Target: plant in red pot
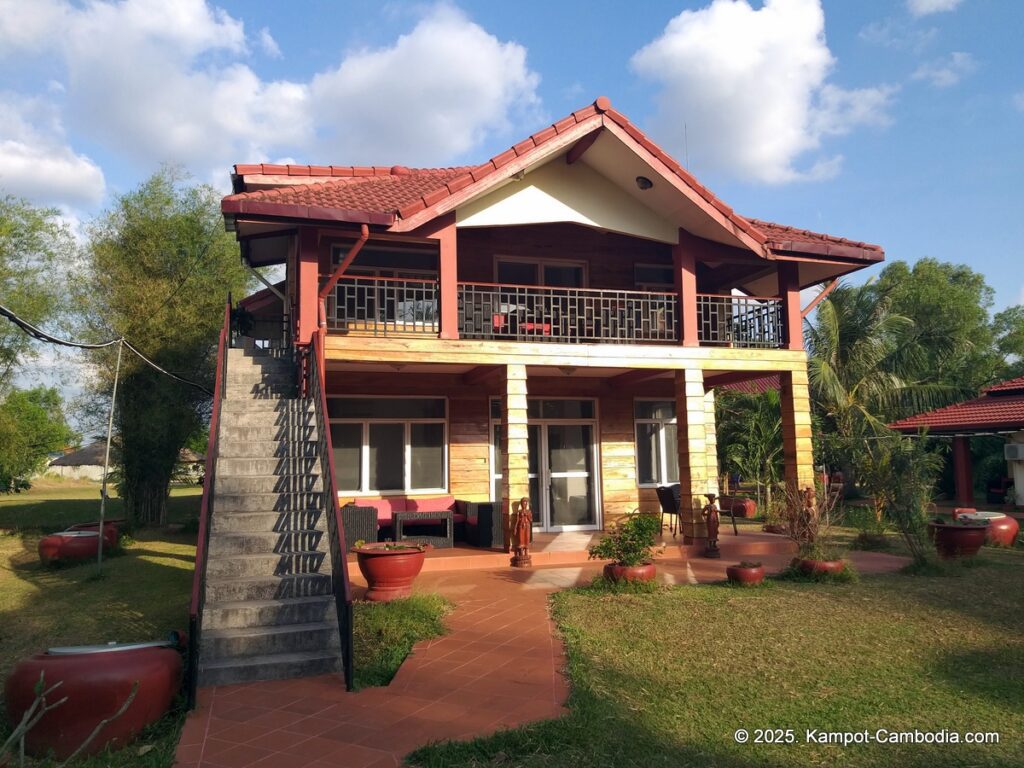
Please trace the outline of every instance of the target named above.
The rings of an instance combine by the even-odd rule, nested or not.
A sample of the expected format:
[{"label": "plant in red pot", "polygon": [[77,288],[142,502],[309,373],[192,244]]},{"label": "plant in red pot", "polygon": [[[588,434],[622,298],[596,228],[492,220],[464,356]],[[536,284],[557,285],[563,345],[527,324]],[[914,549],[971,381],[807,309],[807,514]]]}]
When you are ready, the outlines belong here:
[{"label": "plant in red pot", "polygon": [[839,493],[831,493],[826,489],[806,488],[787,491],[786,510],[787,534],[797,546],[797,556],[792,563],[795,570],[802,574],[815,577],[838,576],[847,572],[848,567],[837,547],[831,541],[832,514],[839,497]]},{"label": "plant in red pot", "polygon": [[760,584],[764,581],[765,575],[764,567],[760,561],[742,561],[736,565],[728,566],[726,570],[728,580],[733,583],[742,586],[755,586]]},{"label": "plant in red pot", "polygon": [[656,556],[654,549],[656,538],[661,529],[660,519],[652,515],[634,513],[612,526],[599,542],[588,548],[589,559],[612,560],[604,566],[603,572],[605,579],[611,582],[651,582],[657,573],[652,559]]},{"label": "plant in red pot", "polygon": [[356,554],[358,566],[369,587],[365,596],[368,601],[384,602],[407,597],[411,594],[413,582],[422,569],[426,551],[430,548],[430,544],[404,543],[366,543],[360,540],[356,542],[351,551]]},{"label": "plant in red pot", "polygon": [[990,525],[989,520],[969,514],[955,514],[951,517],[939,516],[928,523],[933,535],[934,544],[940,557],[947,560],[975,556],[986,541]]}]

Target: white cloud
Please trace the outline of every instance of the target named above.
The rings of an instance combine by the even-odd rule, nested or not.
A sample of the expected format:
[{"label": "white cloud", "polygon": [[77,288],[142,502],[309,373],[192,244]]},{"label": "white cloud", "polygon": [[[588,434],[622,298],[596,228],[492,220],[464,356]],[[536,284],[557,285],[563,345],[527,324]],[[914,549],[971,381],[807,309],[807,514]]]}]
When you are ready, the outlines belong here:
[{"label": "white cloud", "polygon": [[930,83],[933,87],[942,88],[950,87],[959,83],[962,79],[976,70],[977,65],[972,55],[966,52],[953,52],[950,56],[922,64],[915,71],[912,75],[913,80],[924,80]]},{"label": "white cloud", "polygon": [[312,103],[325,145],[337,156],[367,162],[433,163],[439,159],[458,157],[481,143],[488,134],[506,132],[511,126],[513,113],[537,109],[539,76],[526,67],[526,49],[517,43],[501,42],[454,7],[442,4],[435,7],[409,32],[389,47],[351,52],[336,69],[316,75],[311,84]]},{"label": "white cloud", "polygon": [[910,50],[916,53],[921,53],[936,40],[939,30],[935,27],[922,28],[918,25],[892,19],[888,19],[867,24],[860,31],[857,36],[866,43],[896,50]]},{"label": "white cloud", "polygon": [[652,131],[681,156],[685,125],[689,155],[698,168],[724,171],[740,178],[769,183],[828,178],[838,173],[843,157],[836,155],[804,160],[807,154],[820,149],[824,137],[844,134],[861,125],[884,125],[889,121],[886,112],[896,88],[882,86],[847,91],[826,81],[835,63],[824,36],[824,14],[818,0],[768,0],[757,11],[745,0],[715,0],[704,9],[683,12],[670,21],[662,35],[633,55],[631,63],[635,72],[662,85]]},{"label": "white cloud", "polygon": [[961,4],[962,0],[907,0],[907,7],[913,17],[920,17],[941,12],[950,12],[954,10]]},{"label": "white cloud", "polygon": [[50,103],[38,98],[27,98],[7,92],[0,93],[0,193],[21,196],[38,203],[83,206],[93,205],[101,201],[105,184],[102,170],[89,158],[74,151],[67,143],[57,109]]},{"label": "white cloud", "polygon": [[[423,162],[434,164],[451,162],[536,108],[538,76],[527,67],[525,47],[497,39],[452,6],[441,4],[425,9],[414,29],[383,49],[349,51],[335,66],[305,81],[265,80],[247,64],[249,51],[243,23],[203,0],[134,0],[130,3],[95,0],[84,4],[39,0],[39,5],[0,0],[0,57],[16,51],[61,63],[62,119],[72,132],[135,162],[146,173],[162,161],[182,164],[200,178],[226,180],[229,165],[290,155],[306,162],[364,163]],[[268,57],[281,54],[269,29],[261,29],[251,40]]]},{"label": "white cloud", "polygon": [[267,27],[263,27],[258,34],[258,42],[264,54],[271,58],[282,58],[282,53],[278,44]]}]

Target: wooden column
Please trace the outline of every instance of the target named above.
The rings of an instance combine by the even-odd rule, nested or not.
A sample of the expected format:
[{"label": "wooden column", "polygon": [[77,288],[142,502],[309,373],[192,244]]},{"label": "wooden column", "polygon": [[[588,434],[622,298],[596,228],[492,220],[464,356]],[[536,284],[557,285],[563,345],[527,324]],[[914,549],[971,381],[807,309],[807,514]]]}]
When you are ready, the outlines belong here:
[{"label": "wooden column", "polygon": [[443,216],[416,231],[416,235],[438,240],[439,250],[439,312],[440,339],[459,339],[458,316],[457,233],[454,212]]},{"label": "wooden column", "polygon": [[814,486],[815,476],[813,464],[813,452],[811,418],[807,370],[804,368],[798,371],[780,373],[780,392],[784,456],[784,472],[787,489],[801,489]]},{"label": "wooden column", "polygon": [[778,291],[783,304],[783,318],[786,348],[792,350],[800,350],[804,349],[803,330],[803,319],[801,309],[798,264],[794,262],[778,262]]},{"label": "wooden column", "polygon": [[317,229],[312,227],[302,227],[299,231],[295,281],[297,308],[294,318],[295,326],[294,330],[296,342],[301,345],[309,344],[313,333],[318,325],[319,263],[319,237]]},{"label": "wooden column", "polygon": [[502,417],[503,435],[502,500],[505,523],[505,546],[507,551],[510,544],[510,525],[514,515],[518,510],[521,499],[529,496],[529,474],[527,407],[527,380],[525,364],[508,364],[506,368],[505,396]]},{"label": "wooden column", "polygon": [[684,346],[699,347],[697,319],[696,250],[690,246],[691,235],[684,230],[679,229],[679,243],[673,247],[673,268],[676,290],[678,295],[680,319],[680,343]]},{"label": "wooden column", "polygon": [[685,544],[707,539],[706,527],[701,517],[701,510],[706,501],[704,494],[710,491],[708,472],[705,397],[703,373],[700,369],[676,370],[674,377],[677,421],[680,488],[680,520]]},{"label": "wooden column", "polygon": [[970,448],[970,438],[965,436],[954,436],[953,441],[953,465],[956,501],[962,507],[974,507],[972,460]]},{"label": "wooden column", "polygon": [[705,433],[708,492],[719,493],[719,480],[720,470],[717,451],[717,428],[715,416],[715,390],[709,389],[704,396],[705,416]]}]

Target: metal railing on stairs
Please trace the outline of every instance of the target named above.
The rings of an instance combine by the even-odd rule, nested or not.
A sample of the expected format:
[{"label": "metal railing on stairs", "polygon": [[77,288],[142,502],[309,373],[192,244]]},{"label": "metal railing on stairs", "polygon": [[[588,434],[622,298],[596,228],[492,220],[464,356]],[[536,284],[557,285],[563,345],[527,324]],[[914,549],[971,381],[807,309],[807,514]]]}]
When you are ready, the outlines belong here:
[{"label": "metal railing on stairs", "polygon": [[202,618],[205,602],[206,576],[210,531],[210,517],[219,444],[219,427],[221,404],[226,390],[227,354],[231,339],[231,302],[229,298],[225,308],[224,323],[219,335],[213,402],[210,425],[210,433],[206,455],[203,489],[200,509],[194,573],[189,612],[189,639],[185,685],[188,710],[195,709],[198,683],[198,673]]},{"label": "metal railing on stairs", "polygon": [[321,465],[332,567],[333,591],[335,598],[344,674],[347,689],[352,691],[354,679],[353,634],[353,614],[351,586],[348,573],[347,548],[338,497],[331,436],[327,419],[327,407],[324,362],[324,328],[314,332],[304,360],[304,395],[312,401],[316,418],[318,441],[317,451]]}]

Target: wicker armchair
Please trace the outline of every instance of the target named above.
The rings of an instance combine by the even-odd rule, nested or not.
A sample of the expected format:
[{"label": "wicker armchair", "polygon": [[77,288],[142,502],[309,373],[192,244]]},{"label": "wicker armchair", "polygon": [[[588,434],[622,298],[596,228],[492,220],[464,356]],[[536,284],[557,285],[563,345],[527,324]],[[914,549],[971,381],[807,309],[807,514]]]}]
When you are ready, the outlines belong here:
[{"label": "wicker armchair", "polygon": [[[464,506],[467,522],[465,528],[465,538],[467,543],[477,547],[495,549],[504,549],[504,526],[500,503],[492,502],[470,502],[456,501],[459,506]],[[476,524],[471,524],[475,518]]]},{"label": "wicker armchair", "polygon": [[374,507],[358,506],[350,503],[341,508],[341,518],[344,531],[346,547],[352,547],[356,541],[361,540],[370,543],[375,543],[378,539],[378,513]]}]

